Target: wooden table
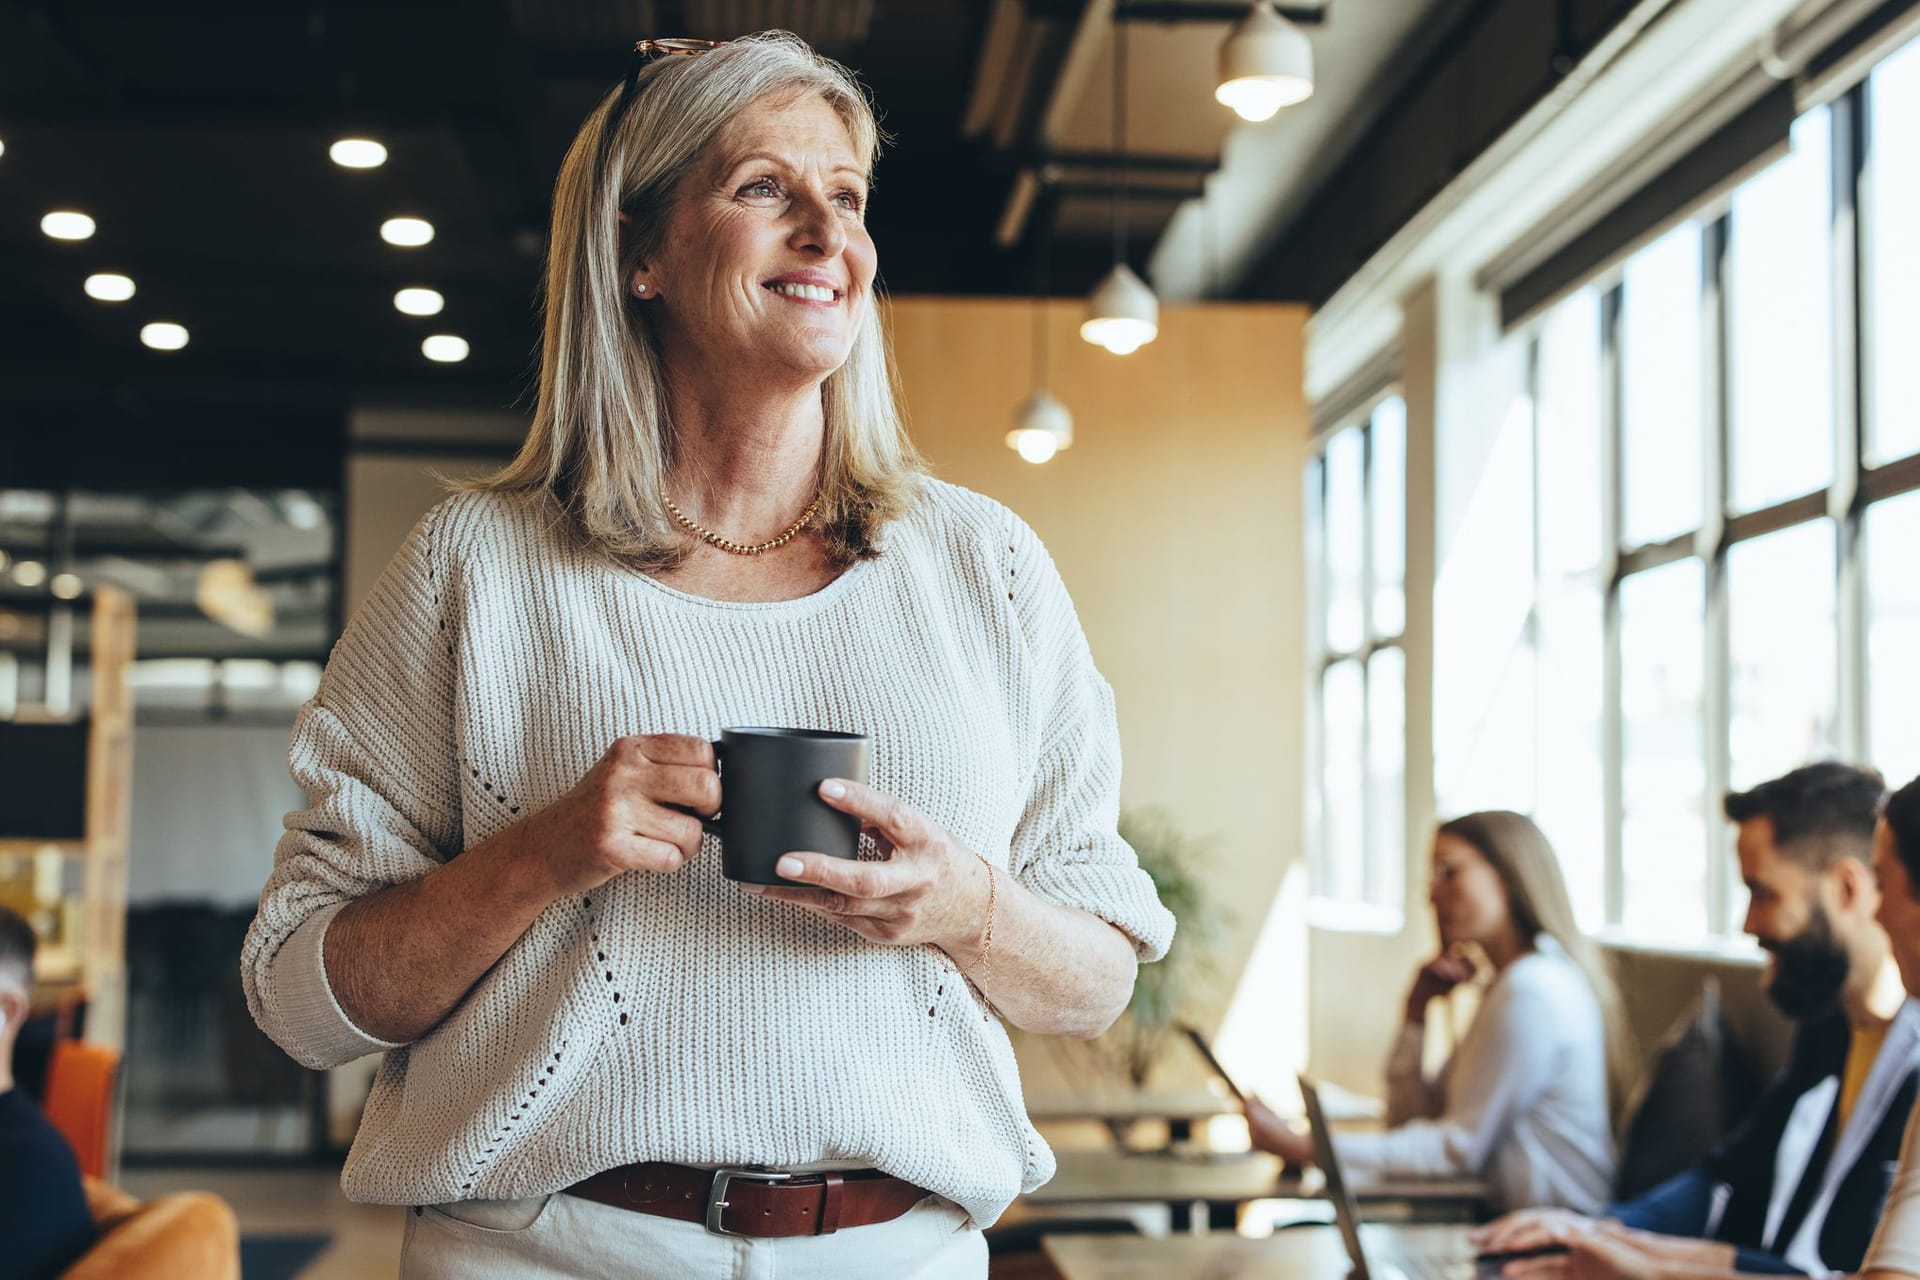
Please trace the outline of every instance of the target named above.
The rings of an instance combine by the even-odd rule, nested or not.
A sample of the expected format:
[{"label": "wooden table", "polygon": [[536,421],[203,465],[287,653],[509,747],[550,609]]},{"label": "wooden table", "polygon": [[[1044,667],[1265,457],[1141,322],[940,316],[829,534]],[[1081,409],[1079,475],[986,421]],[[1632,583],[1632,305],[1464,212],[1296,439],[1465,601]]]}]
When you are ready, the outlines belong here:
[{"label": "wooden table", "polygon": [[[1110,1203],[1161,1203],[1171,1207],[1176,1231],[1184,1229],[1191,1213],[1201,1211],[1212,1226],[1231,1228],[1238,1207],[1256,1199],[1319,1199],[1319,1182],[1281,1176],[1280,1160],[1266,1153],[1243,1153],[1205,1157],[1105,1151],[1058,1152],[1055,1178],[1022,1198],[1026,1205]],[[1418,1217],[1470,1218],[1485,1199],[1487,1189],[1481,1182],[1424,1181],[1374,1182],[1354,1186],[1356,1199],[1369,1204],[1395,1203],[1410,1206]]]},{"label": "wooden table", "polygon": [[1038,1095],[1028,1101],[1028,1115],[1035,1121],[1097,1120],[1102,1121],[1156,1119],[1190,1121],[1240,1113],[1240,1106],[1229,1096],[1206,1089],[1164,1090],[1109,1087]]},{"label": "wooden table", "polygon": [[[1124,1235],[1094,1236],[1045,1236],[1042,1241],[1045,1254],[1064,1280],[1274,1280],[1335,1280],[1348,1274],[1350,1263],[1336,1229],[1328,1226],[1289,1229],[1259,1240],[1227,1234],[1154,1238]],[[1457,1249],[1464,1264],[1472,1257],[1459,1229],[1440,1226],[1363,1227],[1371,1262],[1375,1245],[1399,1240],[1414,1248]]]},{"label": "wooden table", "polygon": [[1029,1100],[1027,1110],[1033,1122],[1099,1121],[1107,1126],[1117,1147],[1123,1145],[1127,1127],[1137,1122],[1155,1120],[1166,1122],[1169,1143],[1181,1143],[1191,1140],[1194,1122],[1241,1113],[1241,1107],[1222,1088],[1218,1091],[1202,1088],[1177,1090],[1137,1089],[1110,1086],[1066,1093],[1041,1094]]}]

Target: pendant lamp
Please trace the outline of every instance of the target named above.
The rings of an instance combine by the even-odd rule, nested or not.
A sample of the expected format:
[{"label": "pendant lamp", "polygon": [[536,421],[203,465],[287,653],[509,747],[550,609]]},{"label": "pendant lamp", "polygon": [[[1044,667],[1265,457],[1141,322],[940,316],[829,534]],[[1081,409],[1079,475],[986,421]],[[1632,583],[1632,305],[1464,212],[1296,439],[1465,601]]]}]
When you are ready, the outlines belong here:
[{"label": "pendant lamp", "polygon": [[1157,337],[1158,300],[1149,286],[1128,266],[1126,224],[1127,190],[1126,112],[1125,98],[1127,22],[1117,20],[1113,25],[1113,113],[1114,151],[1118,172],[1114,200],[1114,265],[1089,297],[1088,316],[1080,328],[1082,338],[1117,355],[1129,355]]},{"label": "pendant lamp", "polygon": [[1006,443],[1030,463],[1041,464],[1050,460],[1059,450],[1069,447],[1073,440],[1073,420],[1070,411],[1046,390],[1049,348],[1045,308],[1047,296],[1046,251],[1048,233],[1039,226],[1036,218],[1033,225],[1035,248],[1033,315],[1033,394],[1017,410],[1013,428],[1006,434]]},{"label": "pendant lamp", "polygon": [[1234,27],[1220,48],[1220,79],[1215,99],[1249,122],[1267,121],[1285,107],[1302,102],[1314,92],[1312,44],[1303,31],[1275,10],[1269,0],[1255,0],[1248,12]]}]

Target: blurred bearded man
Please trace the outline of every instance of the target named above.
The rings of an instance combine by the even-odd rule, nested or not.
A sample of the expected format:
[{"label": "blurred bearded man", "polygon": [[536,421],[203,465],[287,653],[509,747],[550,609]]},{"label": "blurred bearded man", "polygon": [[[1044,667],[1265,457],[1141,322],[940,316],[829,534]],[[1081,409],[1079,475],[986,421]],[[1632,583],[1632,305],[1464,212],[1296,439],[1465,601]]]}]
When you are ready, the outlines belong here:
[{"label": "blurred bearded man", "polygon": [[[1502,1218],[1476,1234],[1481,1249],[1526,1249],[1593,1229],[1628,1236],[1643,1253],[1674,1266],[1813,1276],[1858,1270],[1886,1199],[1920,1074],[1920,1007],[1906,999],[1885,933],[1875,920],[1880,895],[1872,868],[1872,836],[1885,789],[1879,773],[1834,762],[1805,767],[1724,800],[1750,902],[1743,928],[1769,953],[1766,994],[1798,1027],[1789,1063],[1738,1128],[1702,1161],[1634,1201],[1611,1207],[1603,1224],[1558,1211],[1525,1211]],[[1554,1275],[1564,1258],[1510,1266],[1508,1274]]]}]

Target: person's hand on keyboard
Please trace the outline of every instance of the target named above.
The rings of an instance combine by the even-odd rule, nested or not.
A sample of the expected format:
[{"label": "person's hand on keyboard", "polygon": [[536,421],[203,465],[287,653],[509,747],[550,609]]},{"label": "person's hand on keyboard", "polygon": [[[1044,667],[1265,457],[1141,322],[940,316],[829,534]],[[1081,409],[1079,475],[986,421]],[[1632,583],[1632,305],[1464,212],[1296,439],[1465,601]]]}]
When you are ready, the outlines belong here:
[{"label": "person's hand on keyboard", "polygon": [[1594,1227],[1595,1220],[1568,1210],[1556,1208],[1537,1208],[1510,1213],[1474,1230],[1469,1237],[1473,1246],[1482,1253],[1503,1253],[1524,1251],[1564,1242],[1570,1233]]}]

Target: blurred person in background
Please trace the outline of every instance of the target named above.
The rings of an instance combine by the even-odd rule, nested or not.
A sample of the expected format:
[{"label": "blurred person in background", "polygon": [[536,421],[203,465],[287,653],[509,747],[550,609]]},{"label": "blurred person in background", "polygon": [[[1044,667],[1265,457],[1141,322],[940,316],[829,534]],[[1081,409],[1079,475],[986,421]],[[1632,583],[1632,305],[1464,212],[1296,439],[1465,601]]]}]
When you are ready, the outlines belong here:
[{"label": "blurred person in background", "polygon": [[[1789,1062],[1734,1133],[1702,1161],[1636,1200],[1609,1208],[1606,1221],[1537,1211],[1510,1216],[1481,1229],[1480,1248],[1510,1251],[1582,1237],[1673,1274],[1826,1274],[1859,1268],[1881,1213],[1920,1078],[1920,1007],[1907,1000],[1888,937],[1877,918],[1882,898],[1873,869],[1876,822],[1885,791],[1881,777],[1871,770],[1825,761],[1727,797],[1724,812],[1737,826],[1736,850],[1751,902],[1743,927],[1770,956],[1764,986],[1774,1005],[1799,1025]],[[1596,1255],[1512,1262],[1509,1277],[1607,1273]]]},{"label": "blurred person in background", "polygon": [[57,1276],[91,1247],[96,1234],[73,1148],[13,1080],[12,1065],[16,1038],[29,1013],[37,938],[30,923],[10,909],[0,905],[0,1274],[32,1280]]},{"label": "blurred person in background", "polygon": [[[1606,1203],[1616,1169],[1611,1114],[1629,1058],[1617,990],[1597,950],[1578,929],[1551,844],[1531,820],[1517,813],[1494,811],[1466,815],[1441,825],[1435,837],[1429,895],[1441,944],[1440,953],[1417,972],[1407,997],[1402,1025],[1387,1065],[1389,1129],[1379,1134],[1339,1134],[1333,1139],[1342,1164],[1360,1178],[1485,1180],[1502,1209],[1548,1204],[1594,1212]],[[1423,1068],[1428,1004],[1474,975],[1476,951],[1491,966],[1494,978],[1473,1021],[1440,1074],[1429,1078]],[[1248,1106],[1253,1145],[1302,1166],[1312,1163],[1312,1143],[1256,1099]]]}]

